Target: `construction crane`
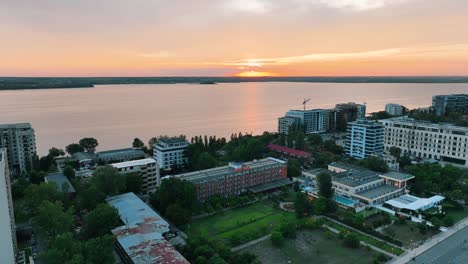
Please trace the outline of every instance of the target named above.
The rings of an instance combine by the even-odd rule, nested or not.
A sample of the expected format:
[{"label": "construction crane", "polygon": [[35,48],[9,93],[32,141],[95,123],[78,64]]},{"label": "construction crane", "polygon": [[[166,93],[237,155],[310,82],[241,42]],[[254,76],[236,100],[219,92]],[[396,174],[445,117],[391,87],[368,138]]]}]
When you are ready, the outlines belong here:
[{"label": "construction crane", "polygon": [[303,104],[302,102],[304,110],[305,111],[306,110],[306,106],[307,102],[308,102],[312,99],[304,99]]}]

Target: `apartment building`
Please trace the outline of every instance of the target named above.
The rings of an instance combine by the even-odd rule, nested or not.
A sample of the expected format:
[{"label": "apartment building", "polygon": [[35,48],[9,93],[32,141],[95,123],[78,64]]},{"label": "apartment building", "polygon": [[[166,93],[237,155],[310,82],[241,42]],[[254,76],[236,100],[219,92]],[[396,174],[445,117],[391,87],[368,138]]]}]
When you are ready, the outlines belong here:
[{"label": "apartment building", "polygon": [[468,111],[468,94],[453,94],[449,95],[439,95],[433,96],[432,101],[432,106],[436,114],[440,116],[445,115],[449,112],[464,112]]},{"label": "apartment building", "polygon": [[199,201],[205,201],[210,197],[214,195],[220,195],[225,197],[238,195],[244,192],[250,191],[254,192],[277,188],[291,183],[287,177],[287,165],[285,161],[272,158],[266,158],[264,159],[241,163],[230,162],[228,166],[219,167],[205,170],[175,175],[173,177],[192,182],[196,188]]},{"label": "apartment building", "polygon": [[16,176],[23,175],[30,171],[33,159],[36,154],[35,132],[30,123],[17,123],[15,124],[8,124],[0,125],[0,148],[6,148],[8,155],[8,162],[11,175]]},{"label": "apartment building", "polygon": [[153,147],[153,158],[157,161],[159,168],[166,170],[176,167],[184,167],[188,163],[188,159],[185,154],[185,152],[189,145],[185,138],[178,137],[176,138],[163,138],[159,139],[157,143]]},{"label": "apartment building", "polygon": [[468,128],[446,124],[439,124],[421,121],[406,117],[397,117],[378,121],[385,127],[384,139],[384,146],[386,151],[393,147],[397,147],[401,149],[404,154],[424,159],[432,159],[457,163],[468,167]]},{"label": "apartment building", "polygon": [[385,112],[389,114],[390,115],[395,116],[399,116],[403,115],[404,111],[405,108],[402,105],[393,103],[390,103],[385,105]]},{"label": "apartment building", "polygon": [[2,263],[11,264],[15,264],[15,258],[17,250],[16,231],[15,225],[13,204],[13,200],[11,192],[11,188],[7,154],[7,150],[3,148],[0,148],[0,233],[2,237],[0,249],[0,259]]},{"label": "apartment building", "polygon": [[362,120],[352,122],[348,123],[346,138],[346,143],[345,150],[348,155],[355,158],[360,159],[364,159],[376,155],[382,155],[384,151],[384,126],[376,121]]},{"label": "apartment building", "polygon": [[365,119],[366,113],[366,104],[359,104],[352,102],[347,103],[336,104],[334,109],[331,112],[330,121],[329,119],[330,126],[330,130],[342,131],[346,131],[348,123],[358,120]]},{"label": "apartment building", "polygon": [[310,110],[290,110],[286,113],[284,117],[279,118],[278,123],[278,129],[280,133],[289,134],[289,128],[293,125],[300,125],[304,129],[304,133],[307,134],[326,133],[329,129],[329,120],[330,110],[326,109],[314,109]]},{"label": "apartment building", "polygon": [[160,183],[160,178],[159,169],[155,160],[150,158],[143,159],[123,162],[111,164],[111,166],[117,168],[120,173],[125,174],[133,173],[137,173],[141,175],[143,181],[142,188],[142,194],[151,194],[155,192],[156,188]]}]

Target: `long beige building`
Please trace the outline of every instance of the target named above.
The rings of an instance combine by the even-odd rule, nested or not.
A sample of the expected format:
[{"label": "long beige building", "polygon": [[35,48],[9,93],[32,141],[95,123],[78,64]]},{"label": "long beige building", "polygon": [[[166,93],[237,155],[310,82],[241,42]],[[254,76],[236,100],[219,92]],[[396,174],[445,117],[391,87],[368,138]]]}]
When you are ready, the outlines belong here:
[{"label": "long beige building", "polygon": [[0,148],[0,232],[1,236],[0,249],[0,257],[1,263],[10,264],[14,264],[17,248],[14,214],[11,190],[10,178],[8,165],[7,152],[5,148]]},{"label": "long beige building", "polygon": [[404,154],[425,159],[432,159],[456,163],[468,166],[468,127],[455,126],[450,124],[439,124],[422,121],[418,121],[407,117],[397,117],[378,121],[384,125],[384,146],[385,150],[389,150],[393,146],[400,148]]},{"label": "long beige building", "polygon": [[13,176],[25,175],[31,168],[33,159],[36,154],[36,149],[35,132],[30,123],[17,123],[15,124],[8,124],[0,125],[0,148],[6,148],[8,155],[8,161],[10,172]]}]

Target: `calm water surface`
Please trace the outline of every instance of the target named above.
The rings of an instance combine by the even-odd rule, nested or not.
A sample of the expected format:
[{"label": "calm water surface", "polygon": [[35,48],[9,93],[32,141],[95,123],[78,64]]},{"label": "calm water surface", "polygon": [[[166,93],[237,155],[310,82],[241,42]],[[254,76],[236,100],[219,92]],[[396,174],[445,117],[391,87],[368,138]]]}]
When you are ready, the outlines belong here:
[{"label": "calm water surface", "polygon": [[133,138],[138,137],[146,142],[151,136],[185,134],[190,137],[196,135],[213,135],[229,137],[232,132],[245,132],[257,134],[266,131],[277,131],[277,118],[289,109],[300,108],[303,98],[311,98],[307,108],[331,108],[337,103],[352,101],[367,104],[368,113],[383,110],[385,104],[390,102],[402,104],[410,108],[430,106],[433,94],[468,93],[468,84],[370,84],[354,83],[350,84],[336,83],[271,83],[246,83],[207,85],[183,84],[132,85],[109,85],[92,88],[0,91],[0,123],[23,122],[31,122],[36,131],[36,136],[39,154],[44,154],[52,146],[63,148],[68,144],[89,136],[97,138],[100,144],[98,150],[130,146]]}]

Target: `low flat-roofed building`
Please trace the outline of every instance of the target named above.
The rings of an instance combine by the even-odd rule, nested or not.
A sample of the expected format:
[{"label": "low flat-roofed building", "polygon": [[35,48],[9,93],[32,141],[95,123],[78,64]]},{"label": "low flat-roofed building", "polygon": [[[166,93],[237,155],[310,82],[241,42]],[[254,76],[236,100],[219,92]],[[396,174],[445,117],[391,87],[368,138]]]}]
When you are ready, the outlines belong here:
[{"label": "low flat-roofed building", "polygon": [[159,170],[155,160],[151,158],[147,158],[145,159],[135,160],[117,163],[111,164],[111,166],[117,168],[118,171],[123,174],[136,173],[141,175],[143,182],[142,186],[142,190],[143,194],[151,194],[155,192],[156,188],[159,184]]},{"label": "low flat-roofed building", "polygon": [[72,193],[76,193],[76,191],[74,187],[71,183],[66,176],[60,173],[53,173],[55,174],[50,174],[46,176],[45,175],[44,181],[45,179],[45,183],[55,183],[57,186],[57,190],[60,192]]},{"label": "low flat-roofed building", "polygon": [[170,225],[157,213],[133,193],[127,193],[111,197],[106,199],[107,203],[117,209],[120,217],[124,225],[113,229],[112,233],[116,236],[117,250],[124,263],[129,264],[144,264],[148,263],[169,264],[190,264],[166,239],[164,236],[170,232]]},{"label": "low flat-roofed building", "polygon": [[[280,160],[273,158],[267,158],[243,163],[230,162],[228,166],[217,167],[210,169],[192,172],[170,176],[191,182],[195,185],[199,201],[205,201],[210,197],[214,195],[229,196],[239,195],[240,193],[247,192],[249,188],[255,186],[282,180],[287,178],[287,165],[285,161]],[[263,188],[254,188],[253,190],[265,189]],[[277,186],[272,183],[271,187]],[[286,183],[284,180],[282,183]]]},{"label": "low flat-roofed building", "polygon": [[424,211],[433,207],[441,203],[445,198],[445,197],[438,195],[433,196],[429,198],[421,198],[407,194],[394,199],[385,202],[385,205],[390,207],[398,211],[403,210],[416,211],[414,212],[420,211]]},{"label": "low flat-roofed building", "polygon": [[145,158],[145,153],[141,149],[131,148],[125,148],[121,149],[118,149],[103,151],[97,153],[97,159],[105,163],[130,161],[132,160]]},{"label": "low flat-roofed building", "polygon": [[[332,188],[333,186],[336,201],[341,204],[348,207],[353,207],[359,203],[366,205],[382,204],[386,201],[402,195],[406,193],[407,182],[415,177],[411,175],[397,172],[380,173],[351,164],[340,162],[334,162],[328,165],[328,170],[321,168],[303,171],[303,176],[313,179],[317,186],[316,177],[322,173],[326,173],[330,175],[332,179]],[[313,195],[318,195],[318,188],[314,188],[315,193],[310,193]]]}]

